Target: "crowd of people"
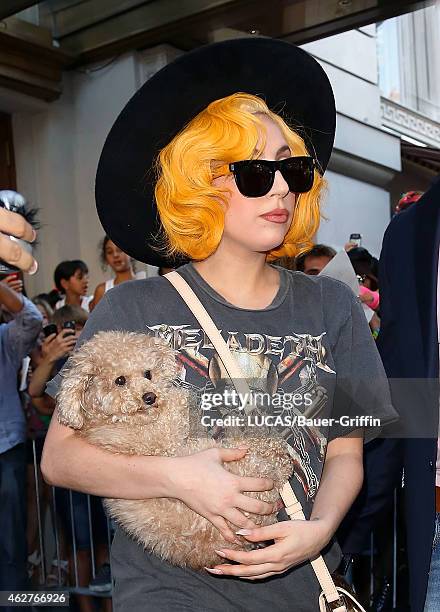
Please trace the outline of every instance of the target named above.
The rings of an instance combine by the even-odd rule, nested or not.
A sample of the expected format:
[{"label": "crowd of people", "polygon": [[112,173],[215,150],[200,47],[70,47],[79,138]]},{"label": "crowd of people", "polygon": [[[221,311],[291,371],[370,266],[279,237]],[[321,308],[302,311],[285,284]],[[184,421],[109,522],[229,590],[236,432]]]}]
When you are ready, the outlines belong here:
[{"label": "crowd of people", "polygon": [[[59,543],[46,577],[46,586],[74,584],[99,592],[110,591],[111,583],[108,550],[109,541],[107,520],[100,500],[92,496],[89,501],[85,494],[56,487],[53,495],[35,465],[39,466],[46,433],[55,408],[55,401],[44,392],[47,382],[59,372],[73,350],[90,312],[99,302],[105,292],[124,281],[145,278],[145,272],[136,272],[134,261],[105,236],[99,246],[99,256],[103,272],[111,271],[111,278],[97,285],[93,294],[89,294],[88,265],[82,260],[65,260],[56,265],[53,276],[53,288],[28,300],[21,271],[0,275],[1,356],[1,404],[9,409],[0,415],[0,429],[4,435],[0,455],[2,463],[9,466],[0,479],[1,485],[2,514],[0,536],[8,555],[0,561],[0,583],[2,590],[24,588],[28,585],[41,586],[43,553],[40,546],[48,511]],[[94,609],[89,597],[79,597],[80,609],[86,611]],[[92,542],[97,571],[92,580],[91,549]],[[75,560],[73,556],[72,533],[75,534]],[[39,495],[39,516],[37,512],[37,490]],[[89,527],[89,514],[93,530],[91,535]]]}]

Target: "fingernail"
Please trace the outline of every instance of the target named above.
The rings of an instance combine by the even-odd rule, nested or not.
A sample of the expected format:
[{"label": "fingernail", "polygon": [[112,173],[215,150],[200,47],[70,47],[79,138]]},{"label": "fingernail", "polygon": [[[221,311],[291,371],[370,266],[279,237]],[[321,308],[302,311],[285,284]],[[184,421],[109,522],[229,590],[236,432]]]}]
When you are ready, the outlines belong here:
[{"label": "fingernail", "polygon": [[225,553],[219,550],[215,550],[215,553],[221,557],[223,558],[227,558],[226,557]]},{"label": "fingernail", "polygon": [[222,570],[216,569],[205,567],[204,568],[205,570],[211,573],[220,575],[221,574],[223,573]]},{"label": "fingernail", "polygon": [[31,267],[28,271],[28,274],[31,275],[35,274],[37,272],[38,268],[38,263],[35,259]]},{"label": "fingernail", "polygon": [[247,536],[251,534],[251,531],[247,529],[241,529],[237,531],[236,530],[236,535]]},{"label": "fingernail", "polygon": [[36,230],[33,227],[32,230],[32,236],[30,240],[31,244],[32,243],[36,240],[37,234]]}]

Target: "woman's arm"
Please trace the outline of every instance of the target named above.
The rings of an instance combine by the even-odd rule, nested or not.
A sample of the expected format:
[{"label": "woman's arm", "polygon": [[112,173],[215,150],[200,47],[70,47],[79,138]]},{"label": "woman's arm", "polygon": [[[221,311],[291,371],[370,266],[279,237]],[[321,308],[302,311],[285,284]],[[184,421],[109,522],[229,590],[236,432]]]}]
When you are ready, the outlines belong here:
[{"label": "woman's arm", "polygon": [[167,497],[171,476],[171,462],[169,457],[149,457],[112,454],[88,443],[72,429],[60,424],[56,418],[52,418],[46,438],[41,463],[41,470],[46,481],[50,484],[105,497],[132,499],[159,497]]},{"label": "woman's arm", "polygon": [[262,502],[245,495],[243,491],[257,491],[270,490],[273,486],[271,479],[239,477],[224,469],[223,462],[237,460],[246,455],[246,449],[211,449],[183,457],[133,456],[110,453],[90,444],[69,427],[59,424],[56,418],[52,418],[44,446],[41,468],[45,480],[50,484],[110,498],[141,499],[164,497],[179,499],[196,512],[209,520],[230,543],[236,541],[236,537],[228,525],[227,520],[240,528],[252,528],[256,525],[242,513],[271,514],[274,510],[273,504]]},{"label": "woman's arm", "polygon": [[237,562],[241,565],[220,564],[209,570],[213,573],[236,576],[253,580],[266,578],[273,575],[282,573],[304,561],[315,557],[328,543],[359,492],[362,484],[363,476],[363,439],[358,431],[359,437],[336,438],[329,443],[321,481],[310,519],[306,521],[297,520],[280,522],[270,526],[247,530],[241,530],[237,532],[251,542],[262,542],[274,539],[276,544],[249,552],[243,552],[226,549],[217,552],[226,558]]},{"label": "woman's arm", "polygon": [[92,311],[96,306],[102,298],[105,293],[105,283],[100,283],[96,288],[92,299],[89,304],[89,311],[92,312]]},{"label": "woman's arm", "polygon": [[23,308],[23,300],[22,295],[9,287],[7,282],[3,281],[0,284],[0,305],[3,305],[8,311],[14,315],[18,314]]},{"label": "woman's arm", "polygon": [[363,483],[363,439],[362,432],[358,431],[345,438],[337,438],[329,442],[321,480],[314,504],[310,519],[314,521],[318,520],[327,526],[328,542],[337,529],[359,493]]}]

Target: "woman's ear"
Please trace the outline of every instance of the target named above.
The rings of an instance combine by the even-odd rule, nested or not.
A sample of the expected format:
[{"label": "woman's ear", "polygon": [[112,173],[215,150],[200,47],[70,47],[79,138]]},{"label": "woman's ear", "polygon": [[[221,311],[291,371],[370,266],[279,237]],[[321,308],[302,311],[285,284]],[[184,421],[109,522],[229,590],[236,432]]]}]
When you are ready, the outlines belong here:
[{"label": "woman's ear", "polygon": [[62,424],[77,429],[81,429],[84,424],[84,415],[87,410],[87,391],[94,376],[93,369],[93,365],[90,361],[90,353],[82,352],[80,348],[70,359],[66,372],[62,372],[62,381],[60,389],[57,395],[57,406],[56,408],[58,421]]}]

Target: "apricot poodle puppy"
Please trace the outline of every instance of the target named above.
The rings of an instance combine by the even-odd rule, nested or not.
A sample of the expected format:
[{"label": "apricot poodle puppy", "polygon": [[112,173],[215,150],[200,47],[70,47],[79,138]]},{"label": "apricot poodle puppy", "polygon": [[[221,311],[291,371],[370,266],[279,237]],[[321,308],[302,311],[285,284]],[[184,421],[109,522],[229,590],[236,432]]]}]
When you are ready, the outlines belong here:
[{"label": "apricot poodle puppy", "polygon": [[[189,394],[174,384],[177,374],[176,352],[160,340],[141,333],[111,331],[98,333],[72,355],[58,395],[57,413],[59,422],[73,428],[90,443],[113,453],[132,455],[183,456],[217,446],[236,447],[246,445],[250,450],[242,460],[223,463],[226,469],[240,476],[267,477],[274,481],[274,490],[247,495],[274,504],[279,500],[279,490],[292,474],[292,463],[285,442],[274,437],[229,437],[219,443],[208,436],[191,437],[189,421]],[[168,497],[142,500],[107,499],[104,502],[108,512],[130,535],[147,549],[170,563],[198,569],[218,563],[219,559],[214,550],[224,547],[233,547],[208,520],[196,513],[181,501]],[[277,521],[275,512],[270,515],[249,515],[257,525],[268,525]],[[235,548],[248,549],[253,546],[242,538],[242,545]]]}]

